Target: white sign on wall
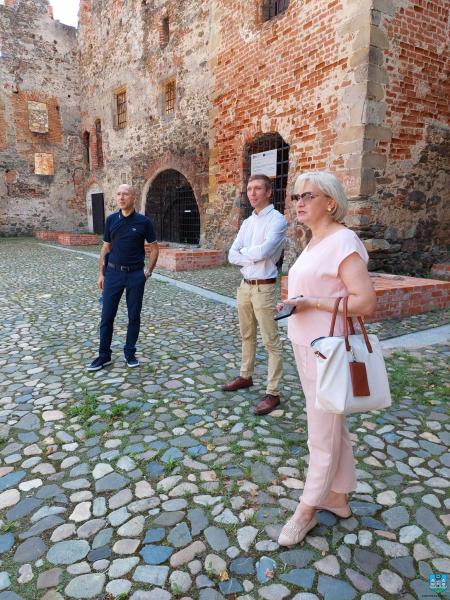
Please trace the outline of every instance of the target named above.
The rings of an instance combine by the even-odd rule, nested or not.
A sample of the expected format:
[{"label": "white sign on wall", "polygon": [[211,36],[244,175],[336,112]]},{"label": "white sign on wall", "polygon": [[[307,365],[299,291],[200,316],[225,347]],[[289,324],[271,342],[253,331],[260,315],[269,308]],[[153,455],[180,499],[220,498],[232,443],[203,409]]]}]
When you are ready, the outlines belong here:
[{"label": "white sign on wall", "polygon": [[277,165],[277,149],[267,151],[254,154],[251,155],[251,175],[259,174],[263,174],[269,177],[276,177]]}]

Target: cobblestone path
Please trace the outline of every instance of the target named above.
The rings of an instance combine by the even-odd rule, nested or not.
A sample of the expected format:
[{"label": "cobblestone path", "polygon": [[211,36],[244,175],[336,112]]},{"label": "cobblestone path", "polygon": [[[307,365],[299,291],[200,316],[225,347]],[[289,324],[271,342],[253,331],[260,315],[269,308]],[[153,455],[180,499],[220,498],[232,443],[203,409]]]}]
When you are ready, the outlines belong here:
[{"label": "cobblestone path", "polygon": [[173,598],[209,600],[230,599],[361,600],[443,598],[429,589],[430,573],[450,573],[450,477],[447,348],[438,345],[415,353],[397,353],[388,358],[395,406],[388,413],[359,415],[349,419],[357,462],[359,485],[351,500],[353,517],[338,521],[331,513],[319,512],[319,523],[302,545],[287,551],[275,543],[281,526],[296,505],[303,486],[307,452],[303,399],[288,341],[284,340],[286,362],[281,409],[264,418],[252,416],[252,407],[263,393],[265,356],[261,347],[255,388],[232,396],[219,391],[222,383],[236,373],[239,361],[237,319],[234,309],[155,281],[147,283],[139,345],[140,369],[129,370],[123,362],[122,349],[126,323],[124,307],[119,310],[114,340],[114,365],[91,375],[84,368],[96,354],[99,311],[95,261],[90,257],[45,248],[32,241],[0,240],[0,600],[59,600],[67,598],[162,600]]}]

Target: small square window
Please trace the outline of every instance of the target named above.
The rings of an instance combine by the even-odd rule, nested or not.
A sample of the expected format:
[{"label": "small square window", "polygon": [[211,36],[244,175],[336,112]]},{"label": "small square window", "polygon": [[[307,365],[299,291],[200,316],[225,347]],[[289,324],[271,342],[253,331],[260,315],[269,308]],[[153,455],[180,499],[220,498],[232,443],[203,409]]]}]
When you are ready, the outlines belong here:
[{"label": "small square window", "polygon": [[164,85],[164,114],[169,117],[175,113],[176,93],[176,83],[175,78],[167,81]]},{"label": "small square window", "polygon": [[262,5],[262,20],[267,21],[277,16],[283,12],[286,11],[289,5],[289,0],[263,0]]},{"label": "small square window", "polygon": [[116,127],[119,129],[125,128],[127,123],[127,102],[126,89],[121,89],[115,92],[116,102]]}]

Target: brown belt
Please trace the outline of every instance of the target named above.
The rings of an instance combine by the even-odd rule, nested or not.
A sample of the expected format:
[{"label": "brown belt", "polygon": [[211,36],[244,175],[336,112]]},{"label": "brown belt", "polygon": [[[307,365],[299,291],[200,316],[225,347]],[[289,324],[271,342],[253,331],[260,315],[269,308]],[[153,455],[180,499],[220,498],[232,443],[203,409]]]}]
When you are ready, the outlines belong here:
[{"label": "brown belt", "polygon": [[277,279],[275,278],[271,278],[269,279],[251,279],[253,280],[244,279],[244,282],[250,285],[257,285],[272,284],[276,283]]}]

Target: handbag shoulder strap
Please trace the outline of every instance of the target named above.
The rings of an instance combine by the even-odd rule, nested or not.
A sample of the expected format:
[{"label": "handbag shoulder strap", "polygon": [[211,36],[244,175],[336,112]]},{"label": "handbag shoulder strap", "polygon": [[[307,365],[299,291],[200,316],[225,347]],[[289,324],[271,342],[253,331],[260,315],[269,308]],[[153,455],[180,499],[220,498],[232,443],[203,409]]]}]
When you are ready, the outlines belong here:
[{"label": "handbag shoulder strap", "polygon": [[[349,323],[351,323],[351,329],[354,331],[352,320],[348,315],[348,297],[345,297],[343,305],[344,309],[344,333],[346,350],[350,352],[349,333]],[[365,341],[368,352],[371,353],[373,352],[363,320],[361,316],[358,316],[357,319],[359,323],[361,330],[363,336]]]},{"label": "handbag shoulder strap", "polygon": [[334,330],[338,311],[339,305],[342,299],[341,297],[337,298],[336,298],[332,315],[332,318],[330,326],[329,337],[332,337],[334,334]]}]

